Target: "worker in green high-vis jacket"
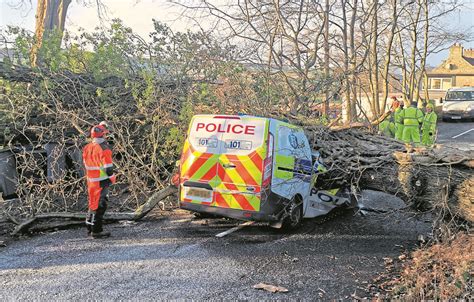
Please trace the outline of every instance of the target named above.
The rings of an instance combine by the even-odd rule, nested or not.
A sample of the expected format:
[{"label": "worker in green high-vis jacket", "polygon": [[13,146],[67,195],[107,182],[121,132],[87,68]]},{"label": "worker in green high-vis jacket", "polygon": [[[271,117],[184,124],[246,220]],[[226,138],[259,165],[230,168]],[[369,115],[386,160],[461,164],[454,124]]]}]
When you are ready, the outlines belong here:
[{"label": "worker in green high-vis jacket", "polygon": [[426,109],[426,113],[423,119],[422,126],[422,144],[426,146],[430,146],[434,144],[435,143],[436,135],[435,137],[436,132],[436,128],[437,116],[433,109],[435,107],[431,104],[427,104]]},{"label": "worker in green high-vis jacket", "polygon": [[416,146],[421,143],[420,138],[420,134],[419,127],[423,120],[423,112],[417,108],[417,102],[411,102],[411,106],[401,111],[400,116],[403,122],[403,129],[402,140],[408,144],[412,143]]},{"label": "worker in green high-vis jacket", "polygon": [[402,140],[403,132],[403,120],[402,120],[400,115],[403,110],[404,105],[403,101],[398,101],[396,97],[393,97],[394,101],[394,111],[393,116],[394,114],[394,135],[395,139]]}]

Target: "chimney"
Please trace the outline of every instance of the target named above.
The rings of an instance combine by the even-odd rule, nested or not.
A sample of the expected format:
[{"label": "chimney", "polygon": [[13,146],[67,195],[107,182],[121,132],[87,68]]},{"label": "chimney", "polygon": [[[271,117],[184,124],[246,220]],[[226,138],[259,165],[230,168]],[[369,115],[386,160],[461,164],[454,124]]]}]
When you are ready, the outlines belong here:
[{"label": "chimney", "polygon": [[463,46],[462,48],[461,44],[454,43],[451,47],[450,50],[450,57],[454,57],[452,58],[458,57],[462,57],[463,53]]},{"label": "chimney", "polygon": [[463,56],[469,58],[474,58],[474,49],[464,49],[463,52]]}]

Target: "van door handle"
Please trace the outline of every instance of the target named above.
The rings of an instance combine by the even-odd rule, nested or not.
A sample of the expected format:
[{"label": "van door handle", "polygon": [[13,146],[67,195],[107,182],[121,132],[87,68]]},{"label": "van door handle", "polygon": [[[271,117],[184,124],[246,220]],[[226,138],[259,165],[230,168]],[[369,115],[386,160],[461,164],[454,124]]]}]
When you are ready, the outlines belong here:
[{"label": "van door handle", "polygon": [[230,164],[224,164],[223,167],[227,169],[228,168],[236,168],[236,165]]}]

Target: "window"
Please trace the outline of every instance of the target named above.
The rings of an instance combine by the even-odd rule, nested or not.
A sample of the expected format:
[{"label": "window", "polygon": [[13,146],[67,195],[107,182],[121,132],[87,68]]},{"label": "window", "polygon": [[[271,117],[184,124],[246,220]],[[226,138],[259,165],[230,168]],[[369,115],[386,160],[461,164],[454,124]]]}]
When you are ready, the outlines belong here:
[{"label": "window", "polygon": [[428,81],[428,89],[435,90],[447,90],[452,87],[452,79],[450,78],[429,78]]},{"label": "window", "polygon": [[452,87],[452,83],[451,85],[452,80],[450,78],[446,78],[442,80],[442,89],[445,90],[446,90]]}]

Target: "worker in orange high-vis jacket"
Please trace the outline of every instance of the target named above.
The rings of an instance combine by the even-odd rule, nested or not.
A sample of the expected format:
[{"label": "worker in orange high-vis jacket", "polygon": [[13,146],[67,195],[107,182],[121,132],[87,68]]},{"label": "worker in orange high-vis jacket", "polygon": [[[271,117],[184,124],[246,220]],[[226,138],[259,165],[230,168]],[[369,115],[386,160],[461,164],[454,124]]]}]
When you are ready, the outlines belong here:
[{"label": "worker in orange high-vis jacket", "polygon": [[90,131],[92,142],[86,145],[83,150],[83,160],[86,171],[89,205],[89,211],[86,219],[86,223],[88,234],[95,238],[102,238],[109,237],[111,233],[103,231],[103,217],[107,208],[108,194],[108,189],[110,185],[115,183],[116,179],[114,172],[114,167],[112,159],[112,151],[106,140],[106,136],[108,131],[106,122],[103,122],[98,125],[92,127]]}]

